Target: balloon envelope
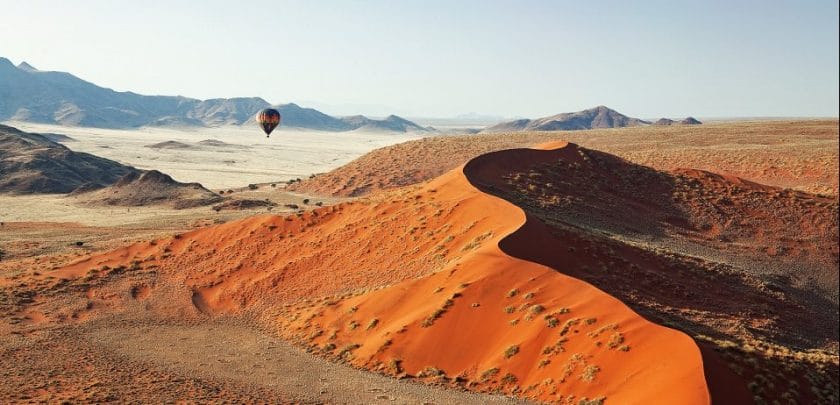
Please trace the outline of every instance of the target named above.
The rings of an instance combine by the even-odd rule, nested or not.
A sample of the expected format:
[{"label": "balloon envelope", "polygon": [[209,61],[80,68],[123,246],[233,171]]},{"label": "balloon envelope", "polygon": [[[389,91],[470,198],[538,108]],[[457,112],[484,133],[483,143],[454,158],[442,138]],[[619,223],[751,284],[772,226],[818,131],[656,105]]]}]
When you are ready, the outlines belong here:
[{"label": "balloon envelope", "polygon": [[281,115],[277,110],[273,109],[264,109],[257,114],[256,119],[257,122],[262,128],[268,137],[273,130],[280,125],[281,119]]}]

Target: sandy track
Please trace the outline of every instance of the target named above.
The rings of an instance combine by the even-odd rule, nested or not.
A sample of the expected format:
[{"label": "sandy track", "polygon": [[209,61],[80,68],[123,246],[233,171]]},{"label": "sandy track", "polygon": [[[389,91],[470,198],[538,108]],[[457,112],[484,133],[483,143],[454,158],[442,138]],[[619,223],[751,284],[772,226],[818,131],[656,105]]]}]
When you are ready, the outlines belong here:
[{"label": "sandy track", "polygon": [[377,375],[327,361],[304,352],[278,339],[241,326],[215,323],[191,326],[171,325],[130,326],[113,328],[110,324],[92,328],[84,335],[86,339],[108,351],[114,352],[134,360],[142,360],[166,368],[168,372],[193,378],[215,380],[230,380],[244,384],[253,384],[279,392],[283,400],[308,403],[365,404],[385,403],[416,404],[509,404],[527,402],[500,396],[483,395],[427,386]]}]

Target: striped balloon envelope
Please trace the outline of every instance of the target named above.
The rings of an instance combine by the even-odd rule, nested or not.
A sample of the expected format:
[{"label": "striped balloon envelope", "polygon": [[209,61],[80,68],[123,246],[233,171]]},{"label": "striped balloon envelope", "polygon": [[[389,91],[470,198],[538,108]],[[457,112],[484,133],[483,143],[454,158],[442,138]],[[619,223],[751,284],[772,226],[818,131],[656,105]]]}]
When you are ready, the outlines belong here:
[{"label": "striped balloon envelope", "polygon": [[277,110],[273,109],[262,109],[256,116],[256,120],[266,134],[266,137],[269,137],[271,133],[274,129],[280,125],[281,119],[281,115]]}]

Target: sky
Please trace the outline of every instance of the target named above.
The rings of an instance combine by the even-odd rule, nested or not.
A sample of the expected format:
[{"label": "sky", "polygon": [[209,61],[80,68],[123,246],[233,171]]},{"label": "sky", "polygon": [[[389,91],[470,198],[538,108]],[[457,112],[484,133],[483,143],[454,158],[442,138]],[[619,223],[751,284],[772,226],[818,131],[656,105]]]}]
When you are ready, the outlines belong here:
[{"label": "sky", "polygon": [[181,95],[198,98],[259,96],[272,103],[294,102],[340,116],[359,113],[377,116],[392,113],[415,117],[450,117],[471,112],[504,117],[537,117],[605,105],[629,115],[645,118],[670,117],[837,116],[839,107],[838,2],[834,1],[500,1],[387,1],[196,1],[0,0],[0,55],[18,63],[24,60],[39,69],[65,71],[105,87],[144,94]]}]

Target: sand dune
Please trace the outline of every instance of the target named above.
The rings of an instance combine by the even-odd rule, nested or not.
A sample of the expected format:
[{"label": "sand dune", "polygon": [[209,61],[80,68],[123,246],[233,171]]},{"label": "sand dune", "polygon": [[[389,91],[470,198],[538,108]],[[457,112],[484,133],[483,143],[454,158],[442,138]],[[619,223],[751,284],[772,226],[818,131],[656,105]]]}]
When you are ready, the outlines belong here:
[{"label": "sand dune", "polygon": [[[462,384],[472,389],[497,390],[541,400],[562,401],[605,398],[616,403],[644,403],[660,401],[672,403],[709,403],[699,350],[689,337],[645,321],[620,302],[584,282],[568,277],[558,270],[516,258],[526,244],[544,237],[545,230],[532,231],[523,212],[511,204],[482,194],[471,183],[486,176],[494,177],[500,160],[493,157],[488,165],[481,159],[474,159],[461,171],[452,172],[423,187],[422,191],[436,190],[431,197],[445,205],[456,204],[475,214],[491,212],[502,228],[459,249],[459,257],[434,274],[355,297],[303,306],[292,322],[281,322],[281,329],[328,354],[348,358],[353,364],[396,374],[403,372],[431,380]],[[666,393],[661,390],[662,385],[672,387]]]},{"label": "sand dune", "polygon": [[761,183],[811,192],[837,195],[838,179],[838,125],[836,120],[812,120],[805,121],[720,122],[701,125],[654,126],[614,129],[554,132],[520,132],[427,138],[377,149],[329,172],[292,186],[293,190],[307,193],[340,196],[359,196],[374,192],[413,184],[434,178],[481,154],[503,149],[520,148],[560,139],[619,156],[636,163],[662,170],[693,168],[731,175]]},{"label": "sand dune", "polygon": [[[26,308],[35,324],[55,322],[70,324],[134,311],[161,319],[191,320],[228,316],[245,317],[315,352],[381,373],[483,391],[494,391],[543,400],[604,400],[619,403],[708,403],[710,393],[720,395],[714,402],[744,403],[748,378],[766,374],[765,367],[788,370],[780,377],[770,376],[780,396],[787,378],[806,386],[832,386],[832,362],[817,352],[761,354],[758,361],[741,351],[732,352],[726,340],[757,335],[775,344],[793,339],[791,318],[801,302],[785,290],[772,293],[756,279],[712,266],[706,260],[652,247],[629,237],[647,232],[652,236],[676,238],[669,230],[694,228],[665,214],[673,213],[648,201],[639,206],[659,222],[652,227],[630,221],[629,230],[579,215],[588,204],[598,204],[605,197],[583,187],[619,194],[619,202],[633,206],[624,191],[635,183],[615,176],[635,173],[632,164],[564,143],[547,145],[548,151],[521,149],[486,154],[430,182],[287,217],[266,215],[223,224],[82,258],[67,266],[36,265],[31,279],[6,282],[23,289],[41,288],[37,314]],[[709,186],[709,190],[672,187],[690,197],[740,187],[754,198],[769,198],[777,189],[703,172],[663,173],[650,171],[638,178],[656,191],[659,180],[683,176]],[[554,206],[546,187],[568,181],[555,193],[581,199],[576,204]],[[670,323],[697,336],[710,335],[702,350],[688,335],[645,320]],[[804,196],[782,208],[795,210],[820,198]],[[731,296],[750,293],[750,305],[734,308]],[[620,187],[607,188],[591,176],[613,179]],[[754,322],[743,333],[730,327],[746,320]],[[82,297],[57,293],[64,289],[87,291]],[[796,397],[803,401],[816,399],[804,388]],[[759,310],[774,314],[769,318],[759,318]],[[568,172],[557,171],[565,165],[576,168]]]},{"label": "sand dune", "polygon": [[[162,272],[193,291],[189,301],[202,313],[234,312],[317,296],[327,296],[396,285],[322,308],[304,309],[295,317],[305,319],[308,311],[323,311],[324,323],[295,324],[283,318],[294,314],[295,308],[264,321],[281,325],[280,332],[297,338],[321,330],[324,334],[307,344],[336,345],[334,351],[363,340],[364,344],[353,353],[354,364],[373,368],[399,358],[399,370],[418,376],[429,367],[439,368],[451,379],[461,374],[461,382],[474,389],[495,389],[541,399],[609,397],[619,401],[664,398],[657,387],[643,381],[657,381],[685,388],[672,390],[671,399],[681,403],[708,402],[700,351],[688,336],[647,322],[621,303],[589,285],[532,262],[516,259],[500,249],[496,243],[524,223],[523,211],[504,201],[484,194],[471,185],[468,176],[480,176],[487,168],[465,175],[456,170],[419,189],[404,192],[398,200],[343,204],[289,219],[267,216],[188,233],[172,240],[130,246],[50,273],[57,277],[82,277],[93,268],[118,268],[136,261],[135,268],[160,267]],[[454,301],[430,327],[421,326],[449,297]],[[679,354],[664,359],[657,354],[663,347]],[[345,330],[350,318],[361,325],[355,330]],[[335,328],[342,332],[328,342],[329,331]],[[331,253],[317,253],[327,242]],[[518,351],[506,360],[505,350]],[[406,242],[416,247],[405,252]],[[507,298],[513,288],[521,292]],[[178,274],[165,270],[180,268]],[[380,350],[386,339],[392,342]]]}]

